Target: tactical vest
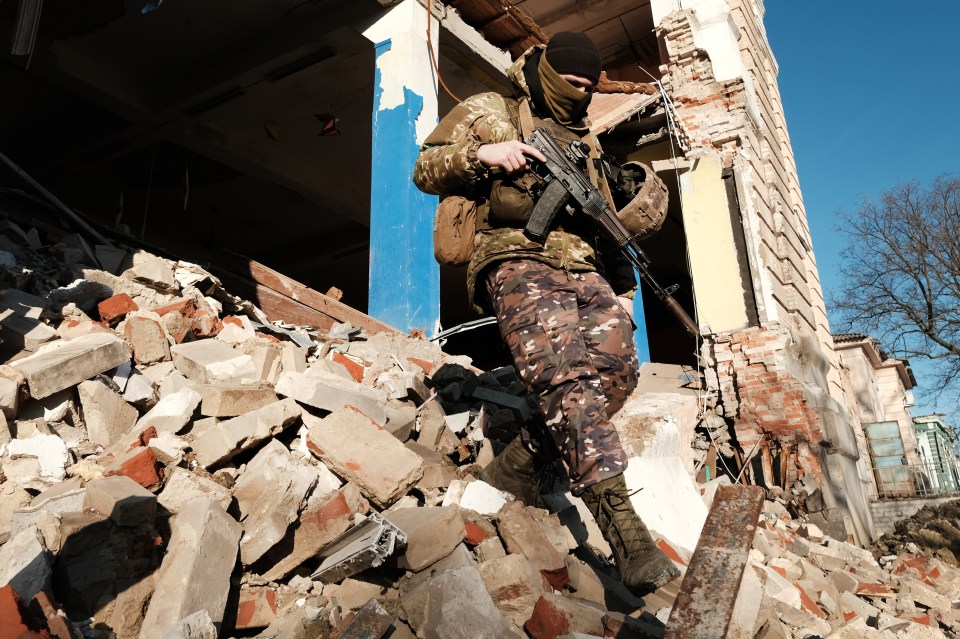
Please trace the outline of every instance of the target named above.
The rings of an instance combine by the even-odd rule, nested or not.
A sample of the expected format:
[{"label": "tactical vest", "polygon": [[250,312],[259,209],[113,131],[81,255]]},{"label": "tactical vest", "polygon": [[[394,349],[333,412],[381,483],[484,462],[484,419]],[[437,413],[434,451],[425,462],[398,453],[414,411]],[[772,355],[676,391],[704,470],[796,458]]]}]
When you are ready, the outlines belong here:
[{"label": "tactical vest", "polygon": [[[520,174],[500,177],[492,181],[488,204],[487,219],[480,221],[482,228],[522,227],[529,218],[534,207],[538,190],[539,178],[529,170]],[[581,139],[577,134],[551,120],[541,118],[531,114],[532,129],[542,127],[548,130],[559,144],[564,148]],[[528,132],[524,132],[521,123],[520,107],[518,101],[507,98],[505,101],[514,123],[522,138]]]}]

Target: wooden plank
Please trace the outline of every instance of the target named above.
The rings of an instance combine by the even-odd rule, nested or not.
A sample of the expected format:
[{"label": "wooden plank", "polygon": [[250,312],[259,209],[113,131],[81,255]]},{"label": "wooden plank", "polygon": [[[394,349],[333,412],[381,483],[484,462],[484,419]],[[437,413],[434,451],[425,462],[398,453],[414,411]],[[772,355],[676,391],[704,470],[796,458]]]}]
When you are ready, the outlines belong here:
[{"label": "wooden plank", "polygon": [[310,325],[325,330],[337,322],[348,322],[371,333],[387,332],[400,333],[397,329],[323,294],[256,261],[238,254],[223,252],[217,262],[224,266],[210,267],[213,272],[225,282],[229,281],[228,290],[242,296],[249,295],[271,320],[281,320],[294,324]]},{"label": "wooden plank", "polygon": [[664,633],[664,639],[721,639],[726,637],[755,534],[764,496],[763,488],[755,486],[732,485],[719,487],[700,536],[698,544],[683,580]]}]

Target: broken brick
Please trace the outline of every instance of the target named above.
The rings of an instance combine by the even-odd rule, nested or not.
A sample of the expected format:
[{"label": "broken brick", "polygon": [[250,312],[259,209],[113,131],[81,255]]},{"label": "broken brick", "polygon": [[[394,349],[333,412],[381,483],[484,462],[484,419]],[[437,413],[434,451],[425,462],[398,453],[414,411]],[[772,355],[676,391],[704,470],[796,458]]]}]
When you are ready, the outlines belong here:
[{"label": "broken brick", "polygon": [[138,310],[139,308],[128,293],[118,293],[104,300],[98,304],[98,311],[101,320],[108,323],[112,323],[120,319],[128,313]]}]

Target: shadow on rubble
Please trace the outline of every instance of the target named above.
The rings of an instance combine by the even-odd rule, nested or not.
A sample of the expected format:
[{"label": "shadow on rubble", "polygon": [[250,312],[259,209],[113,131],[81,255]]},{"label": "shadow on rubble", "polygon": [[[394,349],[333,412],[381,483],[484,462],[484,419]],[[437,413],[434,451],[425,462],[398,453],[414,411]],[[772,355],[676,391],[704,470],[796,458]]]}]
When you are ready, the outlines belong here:
[{"label": "shadow on rubble", "polygon": [[[122,526],[96,513],[87,511],[63,514],[61,525],[62,542],[53,564],[52,589],[55,599],[72,620],[93,619],[108,625],[118,636],[129,636],[137,630],[153,590],[153,581],[163,555],[164,540],[170,539],[167,513],[158,513],[154,521],[147,521],[131,526]],[[118,510],[124,505],[118,502]]]}]

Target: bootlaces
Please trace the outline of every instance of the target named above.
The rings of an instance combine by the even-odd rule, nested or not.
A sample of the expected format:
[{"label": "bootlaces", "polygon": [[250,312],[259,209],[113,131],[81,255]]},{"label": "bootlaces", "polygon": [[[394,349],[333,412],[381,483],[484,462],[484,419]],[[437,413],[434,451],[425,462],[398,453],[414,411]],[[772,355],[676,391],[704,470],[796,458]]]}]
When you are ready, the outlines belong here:
[{"label": "bootlaces", "polygon": [[[622,495],[611,490],[604,490],[600,496],[600,505],[599,512],[605,521],[601,523],[601,527],[612,526],[620,538],[622,551],[625,556],[631,547],[641,547],[648,546],[649,542],[642,533],[639,518],[633,510],[629,500],[629,493]],[[617,516],[624,513],[626,516]]]}]

